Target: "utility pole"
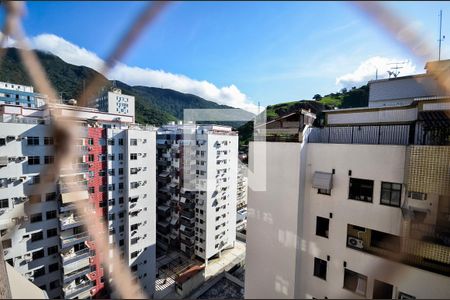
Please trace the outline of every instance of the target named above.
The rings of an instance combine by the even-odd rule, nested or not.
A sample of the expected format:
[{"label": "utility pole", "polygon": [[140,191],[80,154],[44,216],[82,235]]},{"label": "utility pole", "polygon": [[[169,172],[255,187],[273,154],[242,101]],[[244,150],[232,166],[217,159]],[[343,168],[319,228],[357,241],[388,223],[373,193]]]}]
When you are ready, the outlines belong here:
[{"label": "utility pole", "polygon": [[441,46],[442,42],[445,38],[445,36],[442,36],[442,10],[440,10],[439,17],[439,36],[438,43],[439,41],[438,52],[438,59],[440,62],[441,58]]}]

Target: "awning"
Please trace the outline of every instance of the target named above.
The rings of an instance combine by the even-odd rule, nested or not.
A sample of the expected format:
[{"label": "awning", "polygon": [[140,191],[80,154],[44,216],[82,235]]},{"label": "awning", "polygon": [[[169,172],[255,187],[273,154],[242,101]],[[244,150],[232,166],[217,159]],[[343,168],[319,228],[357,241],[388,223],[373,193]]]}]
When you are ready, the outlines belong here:
[{"label": "awning", "polygon": [[331,173],[321,172],[316,171],[314,174],[313,181],[313,188],[331,190],[332,188],[332,175]]},{"label": "awning", "polygon": [[83,191],[79,191],[67,193],[63,193],[62,196],[62,202],[65,203],[70,203],[84,200],[89,199],[89,195],[87,191],[85,190]]}]

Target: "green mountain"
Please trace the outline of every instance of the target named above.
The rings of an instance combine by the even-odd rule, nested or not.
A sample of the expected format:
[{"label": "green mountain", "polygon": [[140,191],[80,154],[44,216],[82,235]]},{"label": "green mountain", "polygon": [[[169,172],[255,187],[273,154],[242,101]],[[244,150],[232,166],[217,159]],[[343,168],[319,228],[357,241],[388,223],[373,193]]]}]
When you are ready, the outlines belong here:
[{"label": "green mountain", "polygon": [[[172,90],[152,87],[140,86],[131,86],[119,81],[113,81],[117,88],[121,88],[123,93],[135,96],[136,102],[136,122],[141,123],[159,125],[172,121],[183,119],[183,111],[185,108],[208,109],[222,109],[231,107],[224,105],[220,105],[216,103],[191,94],[187,94]],[[52,54],[40,51],[36,51],[37,55],[47,74],[48,78],[58,92],[64,99],[68,99],[72,98],[77,99],[83,90],[83,86],[88,84],[93,77],[100,74],[98,72],[88,67],[82,66],[78,66],[67,63],[60,58]],[[18,50],[14,48],[7,48],[5,56],[0,63],[0,81],[10,82],[19,84],[32,85],[31,81],[20,60]],[[102,75],[100,75],[105,87],[110,87],[113,83]],[[245,122],[215,122],[222,124],[227,124],[237,127]],[[250,118],[254,115],[241,109],[242,115]]]}]

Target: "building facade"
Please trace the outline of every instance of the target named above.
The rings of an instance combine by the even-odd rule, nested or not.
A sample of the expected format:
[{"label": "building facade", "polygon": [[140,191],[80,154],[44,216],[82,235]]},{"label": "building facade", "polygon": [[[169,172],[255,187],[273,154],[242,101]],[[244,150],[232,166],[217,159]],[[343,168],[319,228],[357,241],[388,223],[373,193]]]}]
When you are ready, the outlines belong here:
[{"label": "building facade", "polygon": [[134,122],[135,112],[135,97],[130,95],[123,94],[120,88],[111,87],[111,89],[105,90],[100,93],[99,97],[93,100],[90,106],[104,112],[108,112],[114,114],[124,115],[132,117]]},{"label": "building facade", "polygon": [[448,298],[450,294],[450,172],[450,126],[448,98],[421,99],[405,106],[399,106],[337,110],[325,112],[326,126],[321,128],[304,127],[299,142],[251,142],[249,167],[262,162],[262,153],[266,152],[267,174],[265,191],[252,191],[252,183],[263,181],[261,174],[249,174],[249,188],[245,293],[246,298],[395,298],[401,299],[424,298]]},{"label": "building facade", "polygon": [[[50,298],[87,298],[105,295],[106,288],[111,282],[101,264],[93,242],[77,214],[73,202],[86,199],[107,228],[111,245],[119,248],[122,257],[129,266],[147,294],[152,295],[154,290],[155,272],[155,171],[156,132],[151,128],[144,128],[134,124],[131,116],[120,116],[120,123],[116,114],[104,113],[94,109],[62,105],[35,109],[3,104],[0,108],[2,117],[2,130],[0,138],[0,178],[2,195],[0,211],[0,222],[5,260],[18,271],[46,292]],[[54,162],[55,141],[51,131],[51,117],[53,109],[57,109],[61,116],[73,119],[80,128],[81,136],[76,141],[77,158],[70,167],[61,169],[59,178],[45,178],[39,174]],[[6,231],[12,222],[14,227]]]},{"label": "building facade", "polygon": [[157,245],[163,251],[174,249],[180,250],[190,257],[196,256],[206,261],[219,254],[223,250],[234,246],[236,231],[236,215],[238,140],[237,133],[233,132],[230,127],[211,125],[167,125],[160,128],[157,135],[158,161],[158,191],[157,196],[158,200]]},{"label": "building facade", "polygon": [[45,102],[45,96],[41,94],[34,92],[34,88],[32,86],[28,86],[11,83],[5,82],[0,82],[0,104],[9,104],[18,105],[31,108],[36,108],[42,106]]}]

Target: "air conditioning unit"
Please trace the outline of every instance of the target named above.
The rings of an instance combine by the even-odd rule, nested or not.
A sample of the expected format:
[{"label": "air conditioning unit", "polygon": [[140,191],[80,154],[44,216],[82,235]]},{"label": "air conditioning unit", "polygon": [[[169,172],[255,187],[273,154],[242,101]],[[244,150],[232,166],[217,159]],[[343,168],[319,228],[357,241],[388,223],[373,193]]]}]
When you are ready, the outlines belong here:
[{"label": "air conditioning unit", "polygon": [[416,200],[425,200],[427,199],[427,195],[426,193],[414,192],[409,191],[408,193],[408,197]]},{"label": "air conditioning unit", "polygon": [[349,246],[361,249],[365,248],[364,247],[363,240],[353,237],[348,237],[348,241],[347,241]]}]

